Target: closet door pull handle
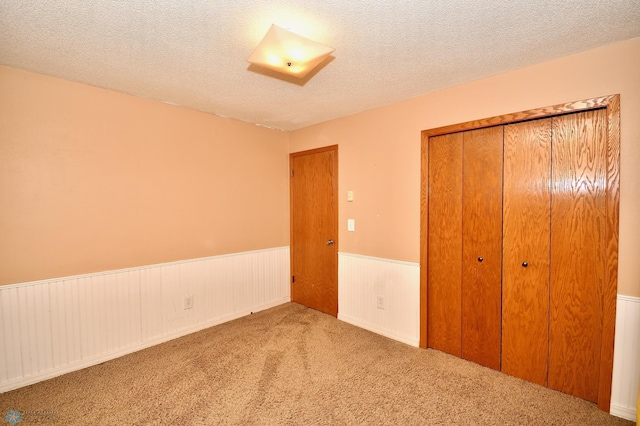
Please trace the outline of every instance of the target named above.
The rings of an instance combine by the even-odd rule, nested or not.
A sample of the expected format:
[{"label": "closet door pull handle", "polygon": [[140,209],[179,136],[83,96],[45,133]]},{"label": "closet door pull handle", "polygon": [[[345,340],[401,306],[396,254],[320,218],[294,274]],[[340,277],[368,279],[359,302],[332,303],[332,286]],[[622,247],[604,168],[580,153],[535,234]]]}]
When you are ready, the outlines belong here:
[{"label": "closet door pull handle", "polygon": [[526,268],[528,265],[528,261],[527,263],[526,261],[522,263],[522,266]]},{"label": "closet door pull handle", "polygon": [[483,257],[479,257],[477,258],[478,262],[483,262],[484,258]]}]

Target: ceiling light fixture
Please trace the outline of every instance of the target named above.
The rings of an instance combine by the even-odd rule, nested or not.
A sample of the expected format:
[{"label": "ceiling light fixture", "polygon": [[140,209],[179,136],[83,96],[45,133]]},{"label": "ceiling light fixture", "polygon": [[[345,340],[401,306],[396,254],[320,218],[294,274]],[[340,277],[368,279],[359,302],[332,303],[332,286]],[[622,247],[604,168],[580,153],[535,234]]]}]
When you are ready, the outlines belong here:
[{"label": "ceiling light fixture", "polygon": [[272,24],[268,31],[249,58],[247,59],[250,63],[300,78],[304,77],[336,49],[318,43],[280,27]]}]

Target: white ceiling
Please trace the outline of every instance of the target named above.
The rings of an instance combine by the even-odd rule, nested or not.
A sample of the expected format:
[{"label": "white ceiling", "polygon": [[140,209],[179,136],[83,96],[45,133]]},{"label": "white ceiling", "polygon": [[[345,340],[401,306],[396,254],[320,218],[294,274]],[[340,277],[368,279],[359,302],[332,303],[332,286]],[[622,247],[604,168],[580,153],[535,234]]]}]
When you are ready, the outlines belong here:
[{"label": "white ceiling", "polygon": [[[640,36],[640,0],[297,0],[0,0],[0,64],[6,65],[191,108],[283,130],[292,130],[566,55]],[[336,49],[330,61],[307,81],[294,83],[268,75],[245,62],[272,22]]]}]

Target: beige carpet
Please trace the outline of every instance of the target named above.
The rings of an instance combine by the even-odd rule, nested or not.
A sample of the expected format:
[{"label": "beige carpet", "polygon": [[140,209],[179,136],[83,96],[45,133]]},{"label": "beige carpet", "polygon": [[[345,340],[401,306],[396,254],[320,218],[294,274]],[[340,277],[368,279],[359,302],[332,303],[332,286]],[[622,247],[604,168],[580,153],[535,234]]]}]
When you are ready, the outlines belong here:
[{"label": "beige carpet", "polygon": [[21,410],[23,419],[19,426],[35,423],[102,425],[156,424],[184,425],[197,424],[410,424],[477,424],[496,425],[519,424],[622,425],[631,423],[598,410],[594,404],[516,379],[436,351],[417,349],[347,324],[319,312],[294,304],[281,306],[221,325],[96,366],[0,395],[0,412],[3,418],[9,409]]}]

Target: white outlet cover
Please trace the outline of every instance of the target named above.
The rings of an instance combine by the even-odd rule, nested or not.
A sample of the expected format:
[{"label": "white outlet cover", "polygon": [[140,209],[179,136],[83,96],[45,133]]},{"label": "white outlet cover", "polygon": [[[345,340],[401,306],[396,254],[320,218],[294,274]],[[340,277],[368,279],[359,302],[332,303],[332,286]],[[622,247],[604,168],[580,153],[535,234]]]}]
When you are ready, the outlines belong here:
[{"label": "white outlet cover", "polygon": [[193,308],[193,296],[186,296],[184,299],[184,310],[191,309]]},{"label": "white outlet cover", "polygon": [[347,224],[347,230],[351,232],[355,231],[355,220],[353,219],[348,219]]}]

